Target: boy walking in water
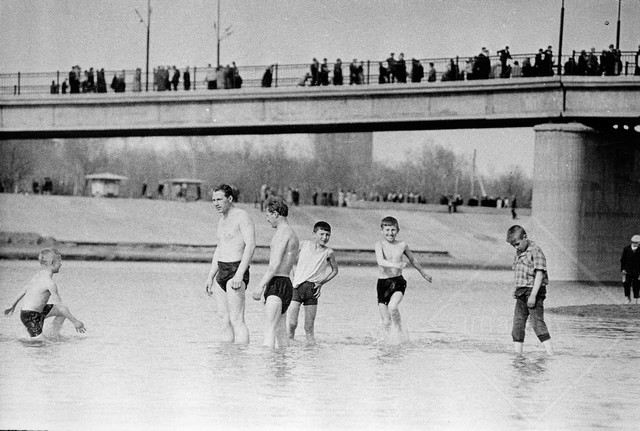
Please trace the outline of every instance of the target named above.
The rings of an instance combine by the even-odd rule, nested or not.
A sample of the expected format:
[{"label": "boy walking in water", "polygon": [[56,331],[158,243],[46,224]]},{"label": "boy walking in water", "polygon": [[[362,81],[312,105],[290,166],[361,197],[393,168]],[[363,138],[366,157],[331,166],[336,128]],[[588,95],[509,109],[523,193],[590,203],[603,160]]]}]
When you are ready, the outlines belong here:
[{"label": "boy walking in water", "polygon": [[254,300],[263,299],[266,306],[265,313],[264,346],[275,347],[276,343],[280,347],[288,346],[288,338],[285,327],[286,313],[293,297],[293,286],[289,275],[298,256],[299,242],[296,234],[287,221],[288,207],[280,198],[271,200],[267,204],[267,221],[276,231],[270,243],[270,253],[269,264],[266,272],[253,293]]},{"label": "boy walking in water", "polygon": [[6,316],[11,315],[20,300],[24,298],[20,316],[22,322],[31,337],[36,337],[42,334],[45,318],[55,317],[53,326],[60,328],[65,319],[69,319],[74,325],[77,332],[84,333],[86,328],[83,323],[74,317],[66,306],[62,303],[57,286],[52,277],[60,270],[62,263],[62,257],[56,249],[49,248],[41,251],[39,257],[40,269],[23,290],[18,294],[10,307],[3,311]]},{"label": "boy walking in water", "polygon": [[387,332],[393,326],[395,334],[400,337],[402,333],[402,323],[398,307],[403,298],[406,287],[406,282],[402,275],[402,271],[408,264],[402,260],[405,255],[410,263],[414,266],[426,281],[431,282],[433,278],[425,272],[415,258],[408,245],[403,241],[398,241],[396,238],[400,230],[398,222],[394,217],[384,217],[381,222],[381,230],[383,238],[375,244],[376,257],[379,268],[379,276],[377,284],[377,292],[378,304],[383,326]]},{"label": "boy walking in water", "polygon": [[540,247],[528,238],[524,229],[518,225],[513,225],[507,232],[507,242],[513,246],[516,250],[513,266],[515,278],[515,287],[513,296],[516,300],[513,323],[512,336],[516,355],[522,355],[525,332],[526,319],[530,316],[533,329],[549,355],[553,354],[549,332],[544,321],[544,300],[546,296],[546,287],[548,283],[548,277],[545,256]]},{"label": "boy walking in water", "polygon": [[335,277],[339,273],[333,249],[326,246],[331,236],[331,227],[327,222],[319,221],[313,226],[313,240],[300,242],[298,263],[295,269],[293,284],[293,297],[288,313],[288,323],[289,337],[293,340],[298,323],[298,318],[300,307],[304,303],[305,317],[305,323],[304,327],[308,343],[315,342],[314,333],[314,325],[317,309],[318,299],[321,293],[322,286]]},{"label": "boy walking in water", "polygon": [[225,341],[244,344],[249,343],[249,332],[245,322],[245,294],[249,280],[249,267],[255,248],[255,230],[253,221],[245,210],[236,208],[234,204],[233,189],[228,185],[222,184],[214,191],[212,199],[216,209],[222,216],[218,223],[217,236],[217,246],[213,256],[211,267],[205,283],[205,290],[208,295],[215,296],[217,311],[222,327],[222,336]]}]

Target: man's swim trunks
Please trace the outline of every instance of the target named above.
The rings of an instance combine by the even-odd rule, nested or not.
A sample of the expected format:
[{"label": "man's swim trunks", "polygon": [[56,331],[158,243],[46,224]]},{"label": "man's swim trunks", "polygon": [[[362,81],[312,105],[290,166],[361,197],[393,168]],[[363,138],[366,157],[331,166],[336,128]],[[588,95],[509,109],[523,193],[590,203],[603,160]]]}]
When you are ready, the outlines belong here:
[{"label": "man's swim trunks", "polygon": [[306,281],[301,284],[293,290],[293,296],[292,301],[300,302],[305,305],[318,305],[318,298],[314,297],[317,291],[315,287],[316,283]]},{"label": "man's swim trunks", "polygon": [[270,281],[265,290],[264,295],[265,299],[269,296],[273,295],[279,297],[282,301],[282,314],[285,314],[291,302],[293,294],[293,286],[291,281],[289,277],[279,276],[274,276]]},{"label": "man's swim trunks", "polygon": [[55,304],[46,304],[41,312],[30,310],[22,310],[20,316],[22,322],[26,328],[28,332],[31,337],[35,337],[39,335],[43,332],[44,321],[46,317],[51,310]]},{"label": "man's swim trunks", "polygon": [[[217,283],[219,284],[222,289],[226,292],[226,286],[228,281],[232,279],[235,275],[239,266],[240,262],[218,262],[218,272],[216,278]],[[243,276],[243,282],[245,283],[245,287],[247,287],[250,279],[249,269],[248,267]]]},{"label": "man's swim trunks", "polygon": [[401,276],[394,277],[385,279],[378,279],[377,286],[377,290],[378,302],[383,304],[388,305],[392,295],[396,292],[400,292],[404,295],[406,287],[406,280]]}]

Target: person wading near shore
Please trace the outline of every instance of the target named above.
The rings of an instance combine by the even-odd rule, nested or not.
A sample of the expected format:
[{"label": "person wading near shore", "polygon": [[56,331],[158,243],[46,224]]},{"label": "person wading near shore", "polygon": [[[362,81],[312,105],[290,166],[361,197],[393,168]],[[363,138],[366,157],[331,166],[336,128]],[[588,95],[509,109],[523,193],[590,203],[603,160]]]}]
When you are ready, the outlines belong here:
[{"label": "person wading near shore", "polygon": [[222,215],[218,225],[216,236],[217,240],[217,246],[213,256],[211,267],[205,283],[205,290],[208,295],[214,297],[216,301],[217,311],[222,327],[222,336],[225,341],[239,343],[249,343],[249,332],[245,322],[245,294],[249,280],[249,267],[255,248],[255,231],[254,222],[246,211],[235,207],[232,188],[228,185],[222,184],[215,189],[213,195],[213,202],[218,213]]},{"label": "person wading near shore", "polygon": [[56,283],[53,280],[53,274],[58,273],[62,265],[62,256],[56,249],[48,248],[42,250],[39,254],[40,269],[27,285],[16,297],[9,308],[4,310],[5,317],[11,315],[19,302],[24,298],[20,316],[22,322],[31,337],[38,337],[43,333],[44,322],[46,318],[54,317],[54,327],[58,332],[65,319],[69,319],[74,325],[77,332],[84,333],[86,328],[81,321],[75,318],[61,300]]}]

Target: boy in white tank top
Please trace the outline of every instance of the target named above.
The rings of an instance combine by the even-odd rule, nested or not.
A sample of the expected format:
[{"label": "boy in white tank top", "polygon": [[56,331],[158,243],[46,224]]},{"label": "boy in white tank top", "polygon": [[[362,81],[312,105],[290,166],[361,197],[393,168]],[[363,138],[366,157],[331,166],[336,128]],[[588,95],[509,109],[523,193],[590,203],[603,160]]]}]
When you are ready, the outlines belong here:
[{"label": "boy in white tank top", "polygon": [[293,284],[294,288],[292,301],[287,314],[289,337],[293,340],[297,328],[300,306],[304,304],[305,308],[305,323],[304,327],[308,343],[315,342],[314,333],[314,325],[317,309],[318,299],[323,285],[335,277],[338,273],[338,268],[333,249],[326,246],[331,236],[331,228],[329,224],[323,221],[319,221],[313,227],[313,240],[300,241],[298,262],[294,272]]}]

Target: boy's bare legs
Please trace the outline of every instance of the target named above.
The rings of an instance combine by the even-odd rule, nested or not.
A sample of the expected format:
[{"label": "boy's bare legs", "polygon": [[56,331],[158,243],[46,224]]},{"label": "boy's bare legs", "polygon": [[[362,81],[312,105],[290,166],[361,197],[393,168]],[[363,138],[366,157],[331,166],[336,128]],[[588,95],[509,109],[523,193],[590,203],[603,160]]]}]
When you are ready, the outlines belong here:
[{"label": "boy's bare legs", "polygon": [[[51,325],[51,333],[54,335],[59,335],[63,324],[67,317],[63,316],[55,316]],[[46,317],[50,317],[49,315]]]},{"label": "boy's bare legs", "polygon": [[382,303],[378,303],[381,320],[382,328],[385,332],[385,333],[389,331],[391,324],[391,318],[387,305]]},{"label": "boy's bare legs", "polygon": [[286,318],[286,314],[280,314],[279,320],[276,329],[276,347],[285,347],[289,346],[289,337],[287,331]]},{"label": "boy's bare legs", "polygon": [[398,307],[403,298],[403,294],[400,292],[395,292],[392,296],[390,300],[388,305],[388,309],[390,316],[392,325],[398,336],[402,336],[402,325],[400,313]]},{"label": "boy's bare legs", "polygon": [[264,340],[263,345],[269,347],[275,347],[277,338],[280,346],[282,346],[283,340],[280,339],[283,334],[287,340],[286,331],[284,327],[285,323],[285,319],[282,313],[282,299],[274,295],[271,295],[266,298],[265,305],[265,317]]},{"label": "boy's bare legs", "polygon": [[317,312],[317,304],[313,304],[311,305],[305,305],[304,309],[305,311],[305,325],[304,327],[307,340],[308,343],[315,343],[314,326],[315,319]]},{"label": "boy's bare legs", "polygon": [[290,339],[294,339],[295,334],[298,324],[298,319],[301,303],[296,301],[292,301],[289,307],[287,314],[287,322],[288,334]]},{"label": "boy's bare legs", "polygon": [[550,356],[551,356],[554,354],[551,342],[551,340],[550,339],[543,342],[542,343],[542,344],[545,349],[546,353]]},{"label": "boy's bare legs", "polygon": [[[542,343],[543,347],[544,347],[546,352],[549,356],[553,356],[554,352],[552,346],[551,341],[550,339],[543,342]],[[519,342],[514,342],[514,351],[517,356],[522,356],[523,354],[523,344],[525,343]]]}]

